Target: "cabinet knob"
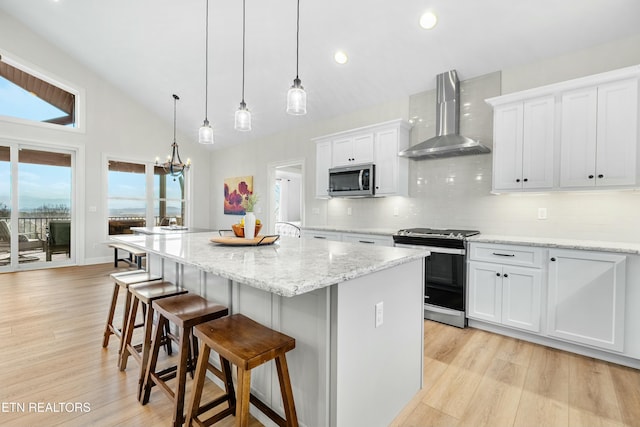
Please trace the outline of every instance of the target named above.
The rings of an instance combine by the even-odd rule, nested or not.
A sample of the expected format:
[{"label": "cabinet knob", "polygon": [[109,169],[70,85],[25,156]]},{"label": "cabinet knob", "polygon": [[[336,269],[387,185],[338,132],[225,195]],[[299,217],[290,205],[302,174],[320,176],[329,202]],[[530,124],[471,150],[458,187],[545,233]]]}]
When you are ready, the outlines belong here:
[{"label": "cabinet knob", "polygon": [[526,178],[522,181],[527,182],[528,182],[528,178]]},{"label": "cabinet knob", "polygon": [[589,175],[588,177],[589,179],[593,179],[594,177],[594,175]]},{"label": "cabinet knob", "polygon": [[506,278],[508,277],[508,274],[506,273],[502,276]]},{"label": "cabinet knob", "polygon": [[557,258],[553,257],[549,260],[552,261],[556,261],[556,259]]},{"label": "cabinet knob", "polygon": [[516,182],[519,183],[520,181],[520,179],[516,179]]},{"label": "cabinet knob", "polygon": [[496,276],[499,277],[502,275],[500,273],[496,273]]},{"label": "cabinet knob", "polygon": [[599,178],[604,178],[604,175],[603,174],[599,174],[598,177]]}]

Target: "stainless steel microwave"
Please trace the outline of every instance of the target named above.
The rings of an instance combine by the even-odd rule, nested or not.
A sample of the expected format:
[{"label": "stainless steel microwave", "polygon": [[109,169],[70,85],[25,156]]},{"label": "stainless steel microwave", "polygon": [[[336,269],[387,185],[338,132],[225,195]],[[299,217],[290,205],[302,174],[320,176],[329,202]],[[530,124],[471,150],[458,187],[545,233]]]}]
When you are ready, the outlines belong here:
[{"label": "stainless steel microwave", "polygon": [[329,184],[328,195],[334,197],[361,197],[374,196],[375,192],[375,165],[371,163],[366,164],[354,165],[333,168],[329,169]]}]

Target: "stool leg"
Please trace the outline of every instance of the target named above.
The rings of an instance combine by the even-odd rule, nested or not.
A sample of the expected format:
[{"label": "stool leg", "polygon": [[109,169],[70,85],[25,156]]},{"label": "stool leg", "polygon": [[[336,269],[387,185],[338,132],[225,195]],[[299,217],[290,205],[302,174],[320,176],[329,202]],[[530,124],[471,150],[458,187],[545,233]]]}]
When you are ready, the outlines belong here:
[{"label": "stool leg", "polygon": [[145,373],[143,387],[143,393],[141,393],[141,403],[144,405],[148,403],[153,382],[151,375],[155,373],[160,345],[162,337],[162,332],[165,326],[167,319],[162,316],[159,316],[158,323],[152,343],[152,346],[147,366],[145,369]]},{"label": "stool leg", "polygon": [[285,416],[288,427],[298,427],[297,417],[294,402],[292,389],[287,364],[286,357],[283,353],[276,358],[276,364],[283,403]]},{"label": "stool leg", "polygon": [[250,390],[251,380],[251,371],[242,369],[241,367],[237,367],[237,381],[238,385],[237,394],[236,419],[236,427],[248,427],[249,417]]},{"label": "stool leg", "polygon": [[[140,400],[144,383],[145,374],[151,348],[151,340],[153,325],[154,310],[150,303],[146,310],[146,314],[144,322],[144,337],[142,347],[142,352],[141,356],[139,380],[137,396],[138,400]],[[159,328],[161,332],[163,330]]]},{"label": "stool leg", "polygon": [[207,365],[210,353],[210,348],[204,344],[200,349],[192,392],[186,420],[187,427],[192,427],[192,420],[198,416],[198,412],[202,395],[203,387],[207,370]]},{"label": "stool leg", "polygon": [[112,333],[110,327],[112,327],[115,310],[120,286],[116,283],[114,286],[114,291],[112,297],[111,304],[105,328],[103,342],[102,346],[105,348],[108,346],[110,336]]},{"label": "stool leg", "polygon": [[184,397],[186,385],[187,362],[189,357],[189,352],[191,328],[186,328],[181,331],[179,341],[179,359],[177,367],[177,386],[174,395],[174,416],[173,423],[174,427],[181,427],[184,421]]},{"label": "stool leg", "polygon": [[121,352],[119,362],[118,364],[120,371],[125,371],[130,353],[128,345],[131,344],[133,332],[135,328],[135,323],[139,301],[137,297],[134,297],[131,306],[130,313],[128,317],[126,328],[126,333],[122,334]]},{"label": "stool leg", "polygon": [[228,402],[230,411],[234,414],[236,413],[236,396],[235,392],[234,387],[230,362],[226,359],[219,355],[220,362],[225,379],[225,390],[228,396]]},{"label": "stool leg", "polygon": [[[123,339],[126,327],[127,327],[128,320],[130,312],[131,304],[131,293],[126,289],[125,305],[124,307],[122,324],[121,335],[121,340],[120,344],[119,353],[120,355],[122,353],[123,345],[124,340]],[[135,317],[134,320],[135,323]]]}]

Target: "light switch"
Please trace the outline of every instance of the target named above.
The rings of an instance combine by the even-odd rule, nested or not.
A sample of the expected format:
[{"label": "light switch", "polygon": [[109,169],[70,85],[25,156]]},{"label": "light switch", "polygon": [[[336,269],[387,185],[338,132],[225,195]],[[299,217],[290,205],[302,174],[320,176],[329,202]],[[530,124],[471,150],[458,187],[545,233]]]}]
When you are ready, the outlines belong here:
[{"label": "light switch", "polygon": [[383,302],[381,301],[375,305],[375,326],[376,328],[380,327],[383,323]]}]

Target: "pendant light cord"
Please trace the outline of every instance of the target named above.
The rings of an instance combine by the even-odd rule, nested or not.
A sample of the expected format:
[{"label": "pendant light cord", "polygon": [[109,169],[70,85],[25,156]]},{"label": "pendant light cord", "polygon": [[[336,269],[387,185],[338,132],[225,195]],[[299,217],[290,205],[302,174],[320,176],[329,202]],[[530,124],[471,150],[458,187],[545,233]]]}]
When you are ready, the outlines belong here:
[{"label": "pendant light cord", "polygon": [[177,112],[176,108],[177,100],[180,98],[175,94],[173,94],[174,102],[174,138],[173,142],[176,143],[176,110]]},{"label": "pendant light cord", "polygon": [[300,0],[298,0],[297,3],[297,19],[296,40],[296,79],[299,79],[298,73],[299,51],[299,30],[300,24],[299,26],[300,18]]},{"label": "pendant light cord", "polygon": [[242,103],[244,104],[244,97],[245,77],[245,26],[246,16],[245,18],[246,11],[245,13],[246,0],[243,0],[243,49],[242,70]]},{"label": "pendant light cord", "polygon": [[205,35],[206,33],[205,46],[205,121],[208,122],[208,56],[209,50],[208,46],[209,36],[209,0],[205,0],[206,2],[206,28]]}]

